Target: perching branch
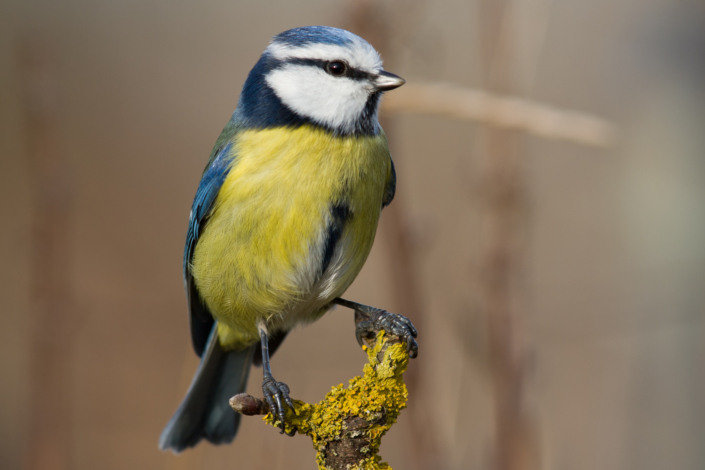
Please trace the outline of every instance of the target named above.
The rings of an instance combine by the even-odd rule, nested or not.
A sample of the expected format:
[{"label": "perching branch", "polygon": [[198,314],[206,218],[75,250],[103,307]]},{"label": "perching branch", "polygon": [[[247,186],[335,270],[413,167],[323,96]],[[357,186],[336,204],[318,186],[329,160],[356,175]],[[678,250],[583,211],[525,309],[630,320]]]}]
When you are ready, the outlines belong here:
[{"label": "perching branch", "polygon": [[[396,421],[401,410],[405,408],[408,394],[402,377],[410,359],[405,345],[399,338],[380,331],[377,336],[365,341],[363,348],[368,354],[369,363],[364,366],[364,377],[358,376],[350,380],[350,385],[345,389],[342,384],[332,388],[322,401],[316,404],[310,404],[294,399],[295,413],[286,408],[285,427],[286,432],[294,431],[311,437],[317,453],[318,470],[392,470],[378,455],[382,437]],[[272,426],[280,427],[279,420],[269,412],[268,405],[264,401],[246,394],[239,394],[230,399],[230,404],[235,411],[245,415],[267,415],[262,419]]]}]

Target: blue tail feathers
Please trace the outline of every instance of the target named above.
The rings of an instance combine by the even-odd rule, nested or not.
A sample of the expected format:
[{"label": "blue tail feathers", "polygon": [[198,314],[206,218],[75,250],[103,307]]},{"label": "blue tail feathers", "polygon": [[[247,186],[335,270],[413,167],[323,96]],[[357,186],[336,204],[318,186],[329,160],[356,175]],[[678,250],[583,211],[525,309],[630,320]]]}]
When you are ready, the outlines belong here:
[{"label": "blue tail feathers", "polygon": [[229,400],[233,395],[244,392],[256,344],[242,351],[224,351],[218,342],[217,325],[214,325],[210,334],[199,366],[186,396],[160,436],[159,446],[161,450],[171,450],[177,454],[187,448],[195,446],[202,438],[216,444],[232,442],[239,428],[240,415],[230,408]]}]

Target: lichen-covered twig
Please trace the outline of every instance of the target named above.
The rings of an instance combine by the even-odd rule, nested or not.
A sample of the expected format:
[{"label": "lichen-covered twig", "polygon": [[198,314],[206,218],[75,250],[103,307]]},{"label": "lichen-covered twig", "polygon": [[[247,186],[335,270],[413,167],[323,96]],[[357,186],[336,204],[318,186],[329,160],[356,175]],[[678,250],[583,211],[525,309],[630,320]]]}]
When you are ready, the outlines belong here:
[{"label": "lichen-covered twig", "polygon": [[[286,409],[285,429],[288,433],[293,431],[310,436],[317,453],[318,470],[364,470],[391,469],[378,454],[382,437],[396,421],[401,410],[406,407],[407,391],[403,378],[409,359],[405,343],[395,336],[387,335],[382,330],[362,347],[367,351],[369,361],[364,368],[364,376],[352,378],[347,389],[341,384],[332,388],[322,401],[316,404],[310,404],[294,399],[295,413]],[[266,414],[264,421],[276,427],[280,426],[279,420],[270,413],[266,402],[246,394],[241,394],[231,398],[230,403],[234,410],[246,415]]]}]

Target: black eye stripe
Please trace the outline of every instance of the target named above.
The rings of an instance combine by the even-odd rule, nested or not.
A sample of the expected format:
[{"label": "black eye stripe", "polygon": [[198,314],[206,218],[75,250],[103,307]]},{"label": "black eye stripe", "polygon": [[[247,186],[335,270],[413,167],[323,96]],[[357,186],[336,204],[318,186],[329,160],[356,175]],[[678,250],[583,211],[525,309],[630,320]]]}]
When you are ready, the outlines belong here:
[{"label": "black eye stripe", "polygon": [[[288,64],[310,66],[318,67],[325,71],[329,62],[344,62],[342,61],[328,61],[320,59],[291,58],[281,63],[283,64]],[[344,74],[338,75],[341,77],[346,77],[355,80],[363,80],[370,79],[371,75],[364,71],[351,67],[346,62],[346,69]]]}]

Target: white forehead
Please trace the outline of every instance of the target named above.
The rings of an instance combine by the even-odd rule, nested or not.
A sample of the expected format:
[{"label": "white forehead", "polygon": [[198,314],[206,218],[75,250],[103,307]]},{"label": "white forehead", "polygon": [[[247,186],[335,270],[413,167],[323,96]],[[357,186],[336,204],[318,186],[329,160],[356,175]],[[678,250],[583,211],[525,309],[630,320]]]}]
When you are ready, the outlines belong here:
[{"label": "white forehead", "polygon": [[379,71],[382,67],[382,61],[377,51],[368,43],[358,36],[349,33],[348,42],[342,45],[325,43],[312,43],[301,45],[295,45],[279,42],[274,42],[268,46],[265,52],[269,53],[275,58],[284,61],[288,59],[316,59],[328,61],[337,60],[344,60],[353,68],[374,72]]}]

